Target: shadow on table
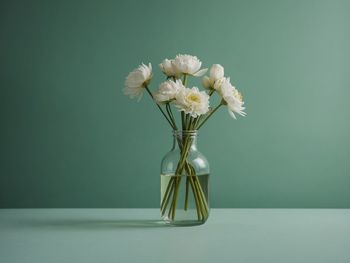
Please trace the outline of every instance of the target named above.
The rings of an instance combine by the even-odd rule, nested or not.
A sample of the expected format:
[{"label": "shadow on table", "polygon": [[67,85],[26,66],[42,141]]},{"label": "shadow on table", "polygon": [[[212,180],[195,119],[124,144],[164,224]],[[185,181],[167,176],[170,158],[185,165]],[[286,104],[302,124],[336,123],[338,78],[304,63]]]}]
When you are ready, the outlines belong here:
[{"label": "shadow on table", "polygon": [[87,230],[116,229],[122,229],[145,228],[149,228],[168,227],[168,224],[161,220],[117,220],[104,220],[78,219],[49,219],[47,220],[34,219],[30,220],[25,220],[16,223],[23,227],[30,227],[60,229],[83,229]]}]

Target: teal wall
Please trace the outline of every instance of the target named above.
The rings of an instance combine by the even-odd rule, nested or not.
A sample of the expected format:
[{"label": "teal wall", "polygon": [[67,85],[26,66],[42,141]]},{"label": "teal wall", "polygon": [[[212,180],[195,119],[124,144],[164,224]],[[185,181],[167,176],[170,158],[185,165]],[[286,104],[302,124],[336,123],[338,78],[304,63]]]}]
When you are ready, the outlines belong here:
[{"label": "teal wall", "polygon": [[198,56],[207,68],[214,63],[225,65],[226,73],[243,93],[246,103],[248,116],[235,121],[223,109],[200,131],[199,146],[211,163],[211,203],[213,207],[350,207],[350,1],[271,1],[154,1],[7,1],[0,3],[0,112],[1,116],[0,145],[1,162],[0,171],[0,207],[157,207],[159,200],[159,167],[161,158],[171,146],[171,133],[165,121],[146,95],[139,103],[124,96],[122,92],[125,76],[141,62],[151,62],[155,69],[152,89],[164,78],[157,67],[163,58],[172,57],[179,53],[188,53]]}]

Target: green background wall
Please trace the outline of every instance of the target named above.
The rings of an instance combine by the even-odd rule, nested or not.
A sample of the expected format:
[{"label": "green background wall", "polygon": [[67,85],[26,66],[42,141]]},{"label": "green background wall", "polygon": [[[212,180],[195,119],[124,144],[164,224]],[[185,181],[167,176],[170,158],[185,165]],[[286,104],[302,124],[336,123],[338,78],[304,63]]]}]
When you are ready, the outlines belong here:
[{"label": "green background wall", "polygon": [[164,78],[156,66],[166,57],[172,57],[179,53],[188,53],[198,56],[207,68],[214,63],[225,65],[226,73],[243,93],[246,103],[248,116],[235,121],[222,109],[200,132],[199,147],[210,161],[212,173],[211,180],[211,203],[213,207],[350,207],[350,1],[164,1],[0,1],[0,107],[1,111],[0,150],[1,157],[0,176],[0,207],[157,207],[159,200],[159,167],[161,158],[171,146],[171,132],[158,111],[146,95],[139,103],[124,96],[122,92],[125,76],[141,62],[151,62],[155,69],[152,89]]}]

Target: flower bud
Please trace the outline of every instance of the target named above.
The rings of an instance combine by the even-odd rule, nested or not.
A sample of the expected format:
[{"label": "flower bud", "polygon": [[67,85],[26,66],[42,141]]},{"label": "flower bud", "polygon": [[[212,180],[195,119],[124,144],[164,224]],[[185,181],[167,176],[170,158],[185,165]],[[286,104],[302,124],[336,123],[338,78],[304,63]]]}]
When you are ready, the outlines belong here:
[{"label": "flower bud", "polygon": [[210,77],[210,78],[213,82],[224,77],[224,68],[219,64],[213,64],[211,68],[209,73]]},{"label": "flower bud", "polygon": [[217,79],[214,84],[213,88],[218,91],[222,90],[221,89],[221,86],[223,82],[225,79],[226,78],[219,78],[221,79]]},{"label": "flower bud", "polygon": [[209,77],[208,76],[204,76],[202,79],[202,86],[206,89],[210,89],[211,87],[211,81]]}]

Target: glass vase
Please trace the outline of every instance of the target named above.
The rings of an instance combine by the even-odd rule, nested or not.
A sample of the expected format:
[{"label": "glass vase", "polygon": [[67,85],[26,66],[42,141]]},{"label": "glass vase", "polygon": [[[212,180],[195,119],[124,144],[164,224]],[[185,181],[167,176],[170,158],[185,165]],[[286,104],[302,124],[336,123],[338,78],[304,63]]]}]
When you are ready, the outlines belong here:
[{"label": "glass vase", "polygon": [[174,225],[197,225],[205,223],[208,218],[210,209],[209,204],[209,195],[208,191],[209,175],[209,164],[205,156],[197,149],[197,131],[173,131],[173,145],[171,150],[163,157],[161,164],[161,200],[160,204],[161,216],[165,222]]}]

